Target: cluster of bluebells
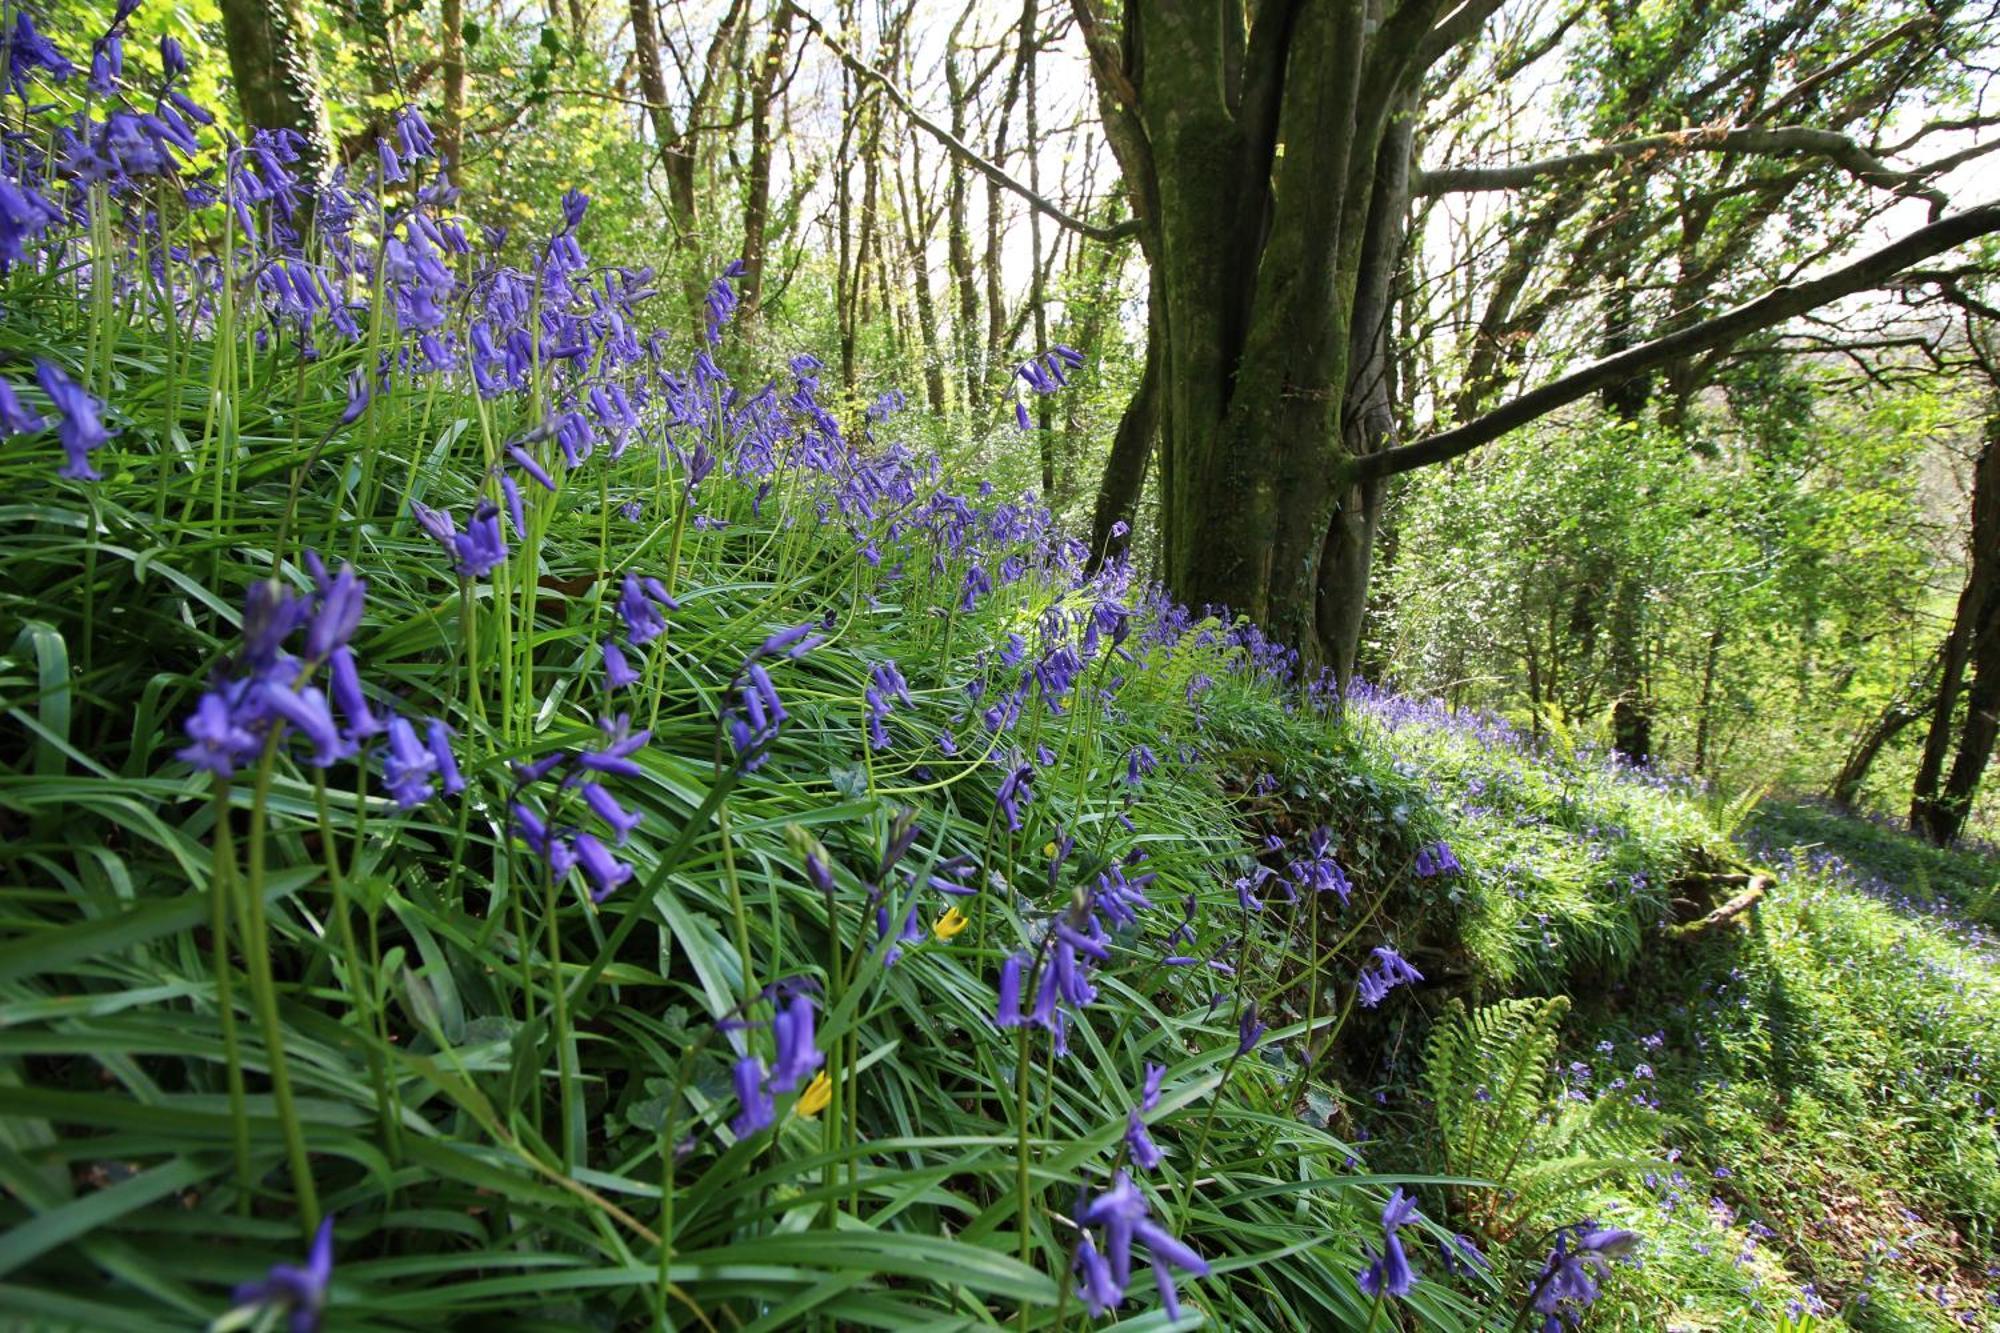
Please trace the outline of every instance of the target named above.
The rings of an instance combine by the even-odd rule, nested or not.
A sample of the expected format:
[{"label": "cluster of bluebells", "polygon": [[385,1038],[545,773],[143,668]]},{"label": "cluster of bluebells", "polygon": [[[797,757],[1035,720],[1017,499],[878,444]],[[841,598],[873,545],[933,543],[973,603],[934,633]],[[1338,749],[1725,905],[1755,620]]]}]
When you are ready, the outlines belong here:
[{"label": "cluster of bluebells", "polygon": [[1560,1229],[1533,1285],[1528,1303],[1533,1312],[1541,1316],[1540,1333],[1560,1333],[1566,1323],[1572,1329],[1580,1327],[1585,1313],[1601,1294],[1601,1280],[1609,1271],[1612,1260],[1629,1256],[1638,1244],[1638,1236],[1627,1230],[1584,1222]]},{"label": "cluster of bluebells", "polygon": [[[1047,351],[1019,365],[1016,369],[1016,377],[1036,394],[1047,395],[1055,393],[1069,384],[1069,372],[1081,368],[1085,359],[1079,350],[1057,343]],[[1030,430],[1032,426],[1025,400],[1017,397],[1015,403],[1016,425],[1022,431]]]},{"label": "cluster of bluebells", "polygon": [[774,1045],[774,1063],[767,1069],[762,1057],[751,1052],[738,1057],[732,1068],[732,1083],[740,1109],[730,1123],[731,1131],[740,1141],[776,1123],[774,1095],[799,1090],[825,1062],[817,1045],[815,1004],[810,990],[804,982],[775,986],[769,995],[776,1009],[771,1023]]},{"label": "cluster of bluebells", "polygon": [[[420,739],[416,723],[395,712],[383,723],[369,703],[350,641],[364,610],[366,585],[348,565],[331,574],[315,553],[305,555],[313,586],[311,594],[291,593],[279,580],[258,580],[248,589],[240,645],[226,670],[203,695],[183,725],[190,742],[179,753],[180,758],[225,780],[292,736],[303,739],[309,747],[303,761],[320,770],[359,755],[369,739],[386,734],[383,767],[384,786],[401,808],[412,808],[435,796],[441,782],[444,795],[456,795],[466,786],[450,746],[451,730],[438,718],[425,721]],[[297,652],[285,646],[299,632]]]},{"label": "cluster of bluebells", "polygon": [[871,683],[865,692],[865,703],[868,710],[869,744],[873,750],[887,749],[891,742],[884,724],[892,712],[893,705],[900,702],[906,709],[915,707],[907,683],[892,659],[874,665],[871,669]]},{"label": "cluster of bluebells", "polygon": [[[528,763],[515,765],[516,789],[511,805],[512,832],[543,861],[554,883],[560,884],[578,869],[583,873],[593,900],[600,903],[633,877],[635,869],[612,850],[626,846],[632,833],[644,822],[642,813],[627,810],[606,784],[611,779],[637,779],[644,773],[634,756],[651,740],[650,730],[634,730],[628,712],[599,721],[603,741],[594,747],[555,749]],[[605,641],[606,694],[614,693],[636,680],[610,640]],[[539,811],[527,798],[532,788],[547,785]],[[556,817],[574,813],[577,823]],[[572,801],[582,803],[578,813]]]},{"label": "cluster of bluebells", "polygon": [[736,705],[723,714],[739,771],[749,773],[761,767],[788,714],[764,663],[781,657],[798,660],[826,641],[811,623],[785,628],[767,638],[748,656],[729,687],[738,691]]},{"label": "cluster of bluebells", "polygon": [[1093,1317],[1122,1305],[1131,1279],[1134,1243],[1143,1246],[1151,1266],[1161,1304],[1170,1319],[1179,1319],[1181,1311],[1174,1270],[1205,1278],[1211,1272],[1207,1261],[1153,1218],[1147,1198],[1124,1170],[1115,1173],[1109,1188],[1080,1200],[1075,1219],[1082,1229],[1073,1260],[1079,1290]]},{"label": "cluster of bluebells", "polygon": [[1375,1008],[1397,987],[1423,981],[1423,974],[1410,964],[1392,947],[1384,945],[1373,948],[1368,962],[1357,976],[1357,997],[1363,1008]]}]

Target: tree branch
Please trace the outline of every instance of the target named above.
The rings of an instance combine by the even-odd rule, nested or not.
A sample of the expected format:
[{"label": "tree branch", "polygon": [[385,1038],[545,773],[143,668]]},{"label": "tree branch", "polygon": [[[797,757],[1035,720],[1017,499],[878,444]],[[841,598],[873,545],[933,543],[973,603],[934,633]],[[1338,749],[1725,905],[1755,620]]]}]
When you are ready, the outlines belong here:
[{"label": "tree branch", "polygon": [[1138,223],[1132,219],[1106,228],[1075,217],[1029,188],[968,146],[948,129],[925,116],[887,75],[860,60],[824,28],[819,21],[794,0],[784,0],[785,4],[855,76],[876,84],[910,121],[939,141],[948,151],[1000,187],[1015,194],[1056,223],[1098,241],[1114,242],[1137,233]]},{"label": "tree branch", "polygon": [[1696,151],[1732,153],[1808,153],[1824,157],[1866,184],[1929,202],[1934,221],[1949,205],[1949,198],[1926,181],[1922,172],[1896,170],[1844,134],[1806,127],[1694,129],[1644,137],[1579,152],[1510,166],[1483,168],[1455,168],[1422,172],[1412,187],[1417,194],[1520,189],[1572,174],[1599,171],[1618,162]]},{"label": "tree branch", "polygon": [[1528,392],[1464,424],[1406,445],[1351,460],[1350,479],[1358,481],[1392,476],[1463,455],[1561,407],[1662,364],[1700,354],[1862,290],[1880,286],[1914,264],[2000,229],[1999,201],[1967,209],[1922,228],[1847,265],[1815,279],[1784,285],[1749,303],[1597,361]]}]

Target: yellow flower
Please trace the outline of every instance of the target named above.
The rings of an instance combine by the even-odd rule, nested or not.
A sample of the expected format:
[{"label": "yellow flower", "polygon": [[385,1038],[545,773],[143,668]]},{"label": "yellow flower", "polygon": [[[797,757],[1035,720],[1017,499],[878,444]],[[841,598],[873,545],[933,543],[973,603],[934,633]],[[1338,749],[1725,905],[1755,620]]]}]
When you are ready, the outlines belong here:
[{"label": "yellow flower", "polygon": [[971,922],[954,904],[933,926],[933,932],[938,941],[948,941],[964,930]]},{"label": "yellow flower", "polygon": [[793,1109],[793,1114],[802,1118],[812,1118],[827,1107],[831,1098],[831,1084],[827,1073],[822,1069],[800,1095]]}]

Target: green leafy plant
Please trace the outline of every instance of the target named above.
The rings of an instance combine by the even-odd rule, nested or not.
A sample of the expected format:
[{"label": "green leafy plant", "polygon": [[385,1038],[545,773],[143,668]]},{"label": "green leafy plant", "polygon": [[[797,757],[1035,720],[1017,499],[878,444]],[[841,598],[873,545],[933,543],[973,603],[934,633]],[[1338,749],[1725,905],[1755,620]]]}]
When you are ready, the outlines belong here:
[{"label": "green leafy plant", "polygon": [[1554,1063],[1568,997],[1510,999],[1469,1010],[1455,1000],[1431,1033],[1426,1053],[1425,1084],[1434,1102],[1442,1169],[1448,1174],[1490,1182],[1490,1188],[1460,1191],[1455,1203],[1486,1235],[1505,1240],[1537,1218],[1563,1218],[1566,1204],[1603,1181],[1653,1165],[1646,1152],[1657,1136],[1656,1119],[1614,1095],[1579,1101],[1564,1096],[1551,1107]]}]

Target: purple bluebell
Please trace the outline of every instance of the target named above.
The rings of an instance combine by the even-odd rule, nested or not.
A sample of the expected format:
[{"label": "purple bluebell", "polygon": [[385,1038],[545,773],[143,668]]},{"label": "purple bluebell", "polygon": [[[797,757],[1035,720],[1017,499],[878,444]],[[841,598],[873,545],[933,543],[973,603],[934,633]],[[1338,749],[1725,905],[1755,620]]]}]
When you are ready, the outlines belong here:
[{"label": "purple bluebell", "polygon": [[741,1140],[775,1124],[775,1107],[771,1096],[765,1085],[763,1061],[755,1056],[744,1056],[735,1062],[732,1071],[732,1081],[741,1111],[731,1122],[732,1133]]},{"label": "purple bluebell", "polygon": [[178,752],[178,757],[221,778],[231,778],[238,766],[253,761],[260,750],[259,738],[244,725],[224,694],[211,690],[202,696],[184,724],[190,743]]},{"label": "purple bluebell", "polygon": [[1030,960],[1022,954],[1011,952],[1003,962],[998,983],[998,1002],[996,1008],[995,1025],[1001,1028],[1020,1027],[1027,1021],[1022,1010],[1024,974]]},{"label": "purple bluebell", "polygon": [[1424,976],[1389,946],[1378,946],[1371,950],[1371,960],[1357,976],[1357,995],[1363,1008],[1374,1008],[1396,987],[1424,980]]},{"label": "purple bluebell", "polygon": [[802,991],[793,996],[788,1005],[773,1017],[773,1031],[776,1048],[776,1059],[769,1082],[770,1090],[781,1093],[793,1091],[823,1065],[824,1057],[816,1045],[814,1004],[810,995]]},{"label": "purple bluebell", "polygon": [[90,454],[110,440],[111,434],[102,424],[99,404],[87,391],[73,381],[55,363],[39,358],[36,362],[37,380],[58,414],[57,428],[58,438],[68,457],[58,475],[75,480],[97,480],[102,476],[90,465]]},{"label": "purple bluebell", "polygon": [[1246,1003],[1239,1016],[1238,1023],[1239,1031],[1238,1057],[1250,1053],[1256,1046],[1267,1029],[1265,1025],[1259,1020],[1257,1003],[1253,1000]]},{"label": "purple bluebell", "polygon": [[607,688],[615,690],[622,689],[638,684],[642,678],[640,673],[632,668],[614,639],[606,638],[601,643],[603,666]]},{"label": "purple bluebell", "polygon": [[463,791],[466,785],[450,745],[453,733],[450,727],[440,719],[432,718],[427,721],[425,733],[426,745],[436,762],[443,794],[447,796],[456,795]]},{"label": "purple bluebell", "polygon": [[1385,1204],[1381,1216],[1383,1239],[1379,1251],[1371,1248],[1363,1252],[1371,1261],[1357,1276],[1357,1284],[1364,1293],[1374,1298],[1403,1297],[1413,1288],[1416,1277],[1397,1232],[1416,1217],[1415,1199],[1398,1187]]},{"label": "purple bluebell", "polygon": [[1207,1276],[1211,1270],[1204,1258],[1152,1219],[1146,1199],[1123,1170],[1114,1175],[1111,1186],[1083,1205],[1076,1220],[1083,1226],[1100,1228],[1103,1235],[1103,1253],[1109,1280],[1103,1287],[1103,1296],[1117,1295],[1105,1308],[1120,1302],[1129,1285],[1134,1241],[1144,1246],[1153,1267],[1163,1304],[1172,1318],[1178,1312],[1177,1296],[1169,1269],[1176,1269],[1199,1276]]},{"label": "purple bluebell", "polygon": [[508,555],[508,547],[501,530],[498,507],[492,500],[481,500],[475,507],[464,532],[454,536],[451,545],[455,555],[457,572],[466,578],[483,578],[505,561]]},{"label": "purple bluebell", "polygon": [[405,717],[394,716],[388,724],[389,748],[384,757],[384,783],[399,807],[409,810],[429,799],[433,789],[433,778],[438,766],[437,758],[418,737],[414,727]]},{"label": "purple bluebell", "polygon": [[36,69],[46,71],[55,81],[64,81],[74,73],[74,66],[51,41],[36,29],[26,9],[16,9],[13,33],[5,44],[8,64],[7,79],[16,94],[25,103],[28,97],[26,82]]},{"label": "purple bluebell", "polygon": [[275,1264],[263,1279],[237,1286],[232,1297],[235,1307],[266,1307],[286,1311],[289,1333],[317,1333],[328,1301],[333,1264],[333,1215],[323,1217],[309,1250],[306,1265]]},{"label": "purple bluebell", "polygon": [[1033,769],[1025,764],[1019,764],[1012,769],[996,791],[995,802],[999,810],[1005,814],[1010,831],[1019,832],[1022,828],[1021,806],[1033,798],[1032,781]]},{"label": "purple bluebell", "polygon": [[329,690],[345,724],[348,735],[357,740],[380,734],[384,727],[370,709],[363,691],[358,668],[351,649],[344,642],[332,650],[327,659]]},{"label": "purple bluebell", "polygon": [[631,879],[635,873],[632,866],[618,860],[596,836],[587,832],[577,832],[571,841],[577,860],[591,886],[590,892],[593,902],[602,902],[619,887]]},{"label": "purple bluebell", "polygon": [[1125,1139],[1131,1159],[1141,1169],[1149,1171],[1156,1170],[1165,1159],[1151,1137],[1139,1111],[1134,1109],[1128,1112],[1128,1123]]},{"label": "purple bluebell", "polygon": [[0,379],[0,433],[9,434],[26,433],[40,429],[43,424],[39,416],[26,408],[12,383]]},{"label": "purple bluebell", "polygon": [[27,258],[27,247],[41,236],[46,229],[62,219],[62,211],[32,187],[0,173],[0,272]]},{"label": "purple bluebell", "polygon": [[578,783],[578,789],[585,803],[613,831],[615,842],[622,847],[628,840],[630,833],[645,821],[642,814],[626,811],[602,784],[586,780]]},{"label": "purple bluebell", "polygon": [[1419,850],[1415,860],[1415,872],[1421,879],[1462,872],[1462,867],[1447,843],[1441,840]]}]

